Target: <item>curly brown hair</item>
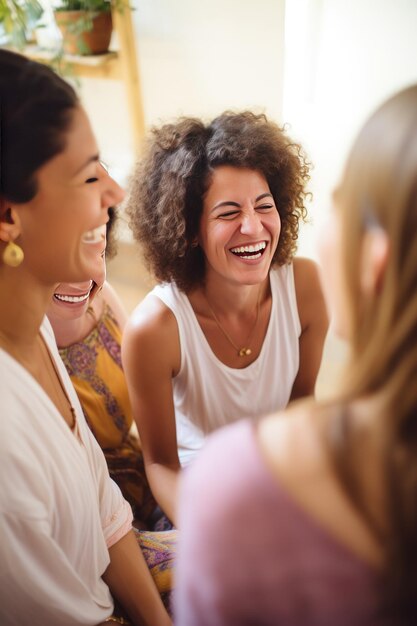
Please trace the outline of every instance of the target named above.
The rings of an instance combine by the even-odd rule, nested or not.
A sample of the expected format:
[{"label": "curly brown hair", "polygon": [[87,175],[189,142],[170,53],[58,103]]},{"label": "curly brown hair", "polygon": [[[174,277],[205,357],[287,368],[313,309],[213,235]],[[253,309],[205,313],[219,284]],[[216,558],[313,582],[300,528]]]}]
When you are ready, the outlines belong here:
[{"label": "curly brown hair", "polygon": [[126,209],[135,239],[141,244],[145,260],[156,279],[162,282],[175,282],[179,288],[186,292],[203,283],[205,275],[205,257],[201,248],[191,245],[197,236],[203,207],[204,196],[210,184],[211,174],[216,167],[226,165],[256,170],[262,173],[268,183],[281,219],[281,235],[272,263],[278,265],[290,262],[296,250],[300,219],[304,220],[307,214],[305,203],[308,193],[304,190],[309,177],[309,164],[300,146],[292,141],[280,127],[266,118],[263,114],[257,115],[249,111],[237,113],[227,111],[207,125],[197,118],[180,118],[176,123],[166,124],[159,128],[153,128],[141,158],[135,168],[129,187]]}]

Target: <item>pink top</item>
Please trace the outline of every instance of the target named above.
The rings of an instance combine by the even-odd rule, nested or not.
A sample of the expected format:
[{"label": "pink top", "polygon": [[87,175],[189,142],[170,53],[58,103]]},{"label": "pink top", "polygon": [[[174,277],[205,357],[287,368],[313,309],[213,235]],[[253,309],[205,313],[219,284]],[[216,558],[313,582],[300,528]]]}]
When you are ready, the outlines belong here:
[{"label": "pink top", "polygon": [[246,420],[225,428],[211,436],[205,448],[190,468],[185,470],[180,499],[180,546],[177,570],[176,619],[177,626],[235,626],[239,625],[278,626],[379,626],[390,624],[381,614],[380,582],[376,572],[330,535],[309,516],[272,477],[258,450],[254,425]]}]

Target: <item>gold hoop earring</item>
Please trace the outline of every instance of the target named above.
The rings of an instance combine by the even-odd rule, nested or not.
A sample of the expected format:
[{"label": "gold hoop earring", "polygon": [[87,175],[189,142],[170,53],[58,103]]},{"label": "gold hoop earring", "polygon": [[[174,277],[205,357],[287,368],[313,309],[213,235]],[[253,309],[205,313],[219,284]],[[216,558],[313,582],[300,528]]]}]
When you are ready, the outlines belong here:
[{"label": "gold hoop earring", "polygon": [[22,262],[24,258],[24,253],[21,247],[11,241],[9,241],[4,251],[2,256],[4,263],[10,267],[18,267]]}]

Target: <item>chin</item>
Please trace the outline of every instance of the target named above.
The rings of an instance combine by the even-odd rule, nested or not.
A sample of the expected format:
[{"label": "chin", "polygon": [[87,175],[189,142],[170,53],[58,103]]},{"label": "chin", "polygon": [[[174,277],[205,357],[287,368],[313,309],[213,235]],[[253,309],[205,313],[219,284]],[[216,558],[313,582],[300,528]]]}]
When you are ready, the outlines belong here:
[{"label": "chin", "polygon": [[87,302],[77,305],[65,303],[59,303],[54,301],[48,312],[48,315],[52,315],[54,319],[58,319],[64,321],[69,321],[77,319],[81,317],[86,314],[90,301],[89,299]]},{"label": "chin", "polygon": [[244,276],[238,277],[238,281],[246,285],[257,285],[263,282],[268,278],[269,274],[269,268],[265,270],[246,271]]}]

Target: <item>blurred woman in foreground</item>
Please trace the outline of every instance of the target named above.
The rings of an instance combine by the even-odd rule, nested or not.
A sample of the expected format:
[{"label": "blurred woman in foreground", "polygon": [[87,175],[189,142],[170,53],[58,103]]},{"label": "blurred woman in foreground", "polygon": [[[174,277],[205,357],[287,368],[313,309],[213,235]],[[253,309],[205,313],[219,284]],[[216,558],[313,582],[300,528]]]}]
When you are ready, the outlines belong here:
[{"label": "blurred woman in foreground", "polygon": [[367,122],[353,147],[341,181],[334,194],[334,208],[321,251],[327,299],[338,332],[351,343],[351,361],[339,399],[323,404],[300,401],[288,411],[268,417],[256,426],[247,421],[232,426],[213,436],[184,479],[180,502],[181,547],[178,568],[177,621],[182,626],[234,626],[245,624],[284,626],[415,624],[417,620],[417,113],[417,85],[389,99]]}]

